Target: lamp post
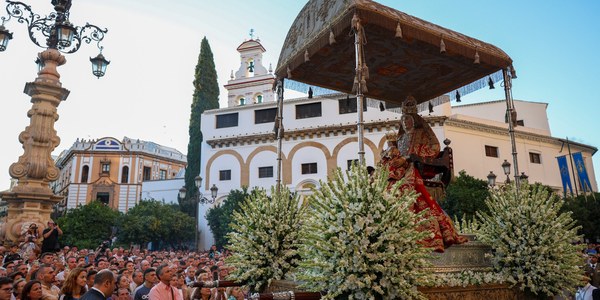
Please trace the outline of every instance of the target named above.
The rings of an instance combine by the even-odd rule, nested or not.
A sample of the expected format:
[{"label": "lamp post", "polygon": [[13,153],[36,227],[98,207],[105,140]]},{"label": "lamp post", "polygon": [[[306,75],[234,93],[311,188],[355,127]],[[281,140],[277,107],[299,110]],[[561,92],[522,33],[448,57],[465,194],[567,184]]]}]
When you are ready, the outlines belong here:
[{"label": "lamp post", "polygon": [[487,176],[488,184],[490,187],[494,187],[495,185],[497,176],[491,171],[490,172]]},{"label": "lamp post", "polygon": [[[7,0],[6,11],[9,17],[1,17],[0,34],[0,51],[5,51],[13,35],[3,25],[14,17],[18,23],[27,25],[30,39],[36,45],[45,49],[37,55],[38,70],[37,77],[33,82],[26,83],[24,92],[31,97],[32,107],[27,114],[31,122],[19,136],[19,141],[23,145],[24,153],[9,169],[9,174],[18,181],[15,187],[9,191],[2,193],[1,197],[8,203],[8,214],[6,222],[5,239],[16,241],[20,234],[21,225],[25,222],[34,222],[44,225],[49,219],[54,205],[62,200],[62,196],[55,195],[49,186],[50,182],[58,179],[59,171],[50,155],[59,144],[60,140],[53,125],[58,118],[57,106],[69,96],[69,90],[63,88],[57,68],[67,62],[61,52],[68,54],[78,51],[83,43],[97,42],[98,48],[102,51],[100,44],[107,30],[87,23],[83,26],[75,26],[69,22],[71,0],[50,0],[55,10],[47,16],[43,17],[33,12],[30,6],[21,2]],[[94,76],[100,77],[104,75],[109,62],[101,54],[91,59]]]},{"label": "lamp post", "polygon": [[[198,243],[199,229],[198,222],[199,224],[199,204],[213,204],[217,198],[218,188],[214,183],[210,189],[211,194],[211,198],[209,199],[204,196],[201,190],[202,182],[202,178],[199,174],[194,180],[195,185],[198,190],[196,195],[194,195],[189,199],[194,202],[195,208],[195,233],[194,246],[197,251],[199,247]],[[185,199],[187,192],[187,190],[184,185],[179,191],[179,195],[180,199]]]},{"label": "lamp post", "polygon": [[507,184],[511,183],[510,182],[510,176],[509,178],[510,172],[511,164],[505,159],[503,163],[502,164],[503,171],[507,178],[505,182]]}]

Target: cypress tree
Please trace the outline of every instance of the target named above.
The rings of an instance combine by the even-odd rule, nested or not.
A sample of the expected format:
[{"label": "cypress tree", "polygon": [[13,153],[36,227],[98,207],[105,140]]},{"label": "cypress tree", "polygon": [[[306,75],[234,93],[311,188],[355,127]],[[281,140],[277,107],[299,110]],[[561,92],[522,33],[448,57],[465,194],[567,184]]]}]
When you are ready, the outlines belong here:
[{"label": "cypress tree", "polygon": [[201,114],[206,110],[219,108],[219,89],[216,70],[213,55],[208,41],[205,36],[201,43],[200,52],[195,70],[195,77],[193,82],[194,88],[193,101],[192,99],[189,132],[189,137],[187,157],[187,164],[185,176],[185,187],[187,191],[185,199],[179,199],[181,210],[191,216],[195,216],[195,204],[191,199],[197,195],[198,191],[194,182],[195,177],[200,174],[201,166],[201,144],[203,140],[203,136],[201,130]]}]

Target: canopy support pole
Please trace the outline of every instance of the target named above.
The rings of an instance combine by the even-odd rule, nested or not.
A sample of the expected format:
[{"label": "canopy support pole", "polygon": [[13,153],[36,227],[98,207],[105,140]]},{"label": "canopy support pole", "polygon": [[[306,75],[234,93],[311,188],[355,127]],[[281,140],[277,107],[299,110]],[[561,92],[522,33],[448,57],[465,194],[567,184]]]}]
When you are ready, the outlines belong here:
[{"label": "canopy support pole", "polygon": [[364,44],[363,38],[364,32],[357,15],[355,13],[353,20],[353,28],[355,40],[355,53],[356,75],[354,84],[355,84],[357,100],[357,123],[358,145],[359,149],[358,150],[359,164],[364,165],[365,163],[364,136],[364,129],[363,108],[365,99],[364,98],[363,89],[367,87],[362,86],[366,81],[363,72],[363,42]]},{"label": "canopy support pole", "polygon": [[506,100],[507,110],[507,116],[509,131],[510,141],[511,139],[514,174],[516,189],[518,193],[520,186],[520,175],[518,166],[517,151],[515,135],[514,128],[516,124],[517,113],[514,107],[514,102],[512,96],[512,78],[508,68],[503,69],[504,87]]},{"label": "canopy support pole", "polygon": [[279,196],[281,187],[282,161],[282,141],[284,133],[282,121],[283,119],[282,115],[284,91],[283,82],[284,78],[278,80],[276,88],[277,90],[277,114],[275,122],[275,132],[277,140],[277,171],[276,188],[276,192]]}]

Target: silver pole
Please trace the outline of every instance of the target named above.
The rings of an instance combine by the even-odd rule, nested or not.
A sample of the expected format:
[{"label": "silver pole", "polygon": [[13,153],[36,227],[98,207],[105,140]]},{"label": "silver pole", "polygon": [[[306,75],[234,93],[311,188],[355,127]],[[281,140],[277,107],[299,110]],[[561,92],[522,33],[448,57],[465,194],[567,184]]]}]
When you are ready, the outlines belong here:
[{"label": "silver pole", "polygon": [[517,151],[514,127],[516,121],[512,118],[516,116],[516,113],[512,96],[512,79],[510,74],[508,68],[504,69],[503,68],[504,86],[507,109],[507,113],[510,141],[511,139],[513,161],[514,173],[516,187],[518,192],[520,185],[519,170],[518,166]]},{"label": "silver pole", "polygon": [[361,35],[362,29],[359,21],[354,31],[355,39],[355,52],[356,74],[356,79],[357,85],[356,89],[357,97],[357,118],[358,143],[359,151],[358,149],[359,162],[361,165],[365,165],[364,137],[364,130],[363,109],[364,99],[362,83],[363,78],[363,64],[362,57],[363,47]]},{"label": "silver pole", "polygon": [[283,81],[285,79],[280,79],[277,84],[277,110],[276,125],[277,130],[276,134],[278,143],[277,144],[277,168],[276,191],[279,195],[281,186],[282,162],[282,146],[283,132],[284,134],[282,121],[283,99],[284,92]]}]

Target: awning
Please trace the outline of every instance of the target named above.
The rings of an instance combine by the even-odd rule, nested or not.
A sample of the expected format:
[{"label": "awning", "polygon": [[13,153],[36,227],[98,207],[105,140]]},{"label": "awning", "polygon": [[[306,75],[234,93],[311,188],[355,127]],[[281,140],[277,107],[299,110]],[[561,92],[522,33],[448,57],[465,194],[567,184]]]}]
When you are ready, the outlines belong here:
[{"label": "awning", "polygon": [[290,29],[280,54],[276,74],[278,78],[286,78],[299,83],[299,90],[306,92],[309,86],[319,87],[351,94],[355,75],[355,53],[354,36],[351,29],[353,16],[357,13],[365,33],[364,58],[369,71],[365,96],[399,104],[409,95],[414,96],[420,103],[448,93],[453,97],[456,90],[462,95],[486,86],[490,78],[495,82],[502,79],[501,70],[512,66],[512,59],[498,47],[439,26],[369,0],[310,0],[299,14]]}]

